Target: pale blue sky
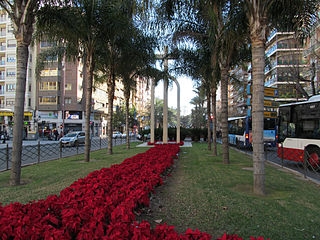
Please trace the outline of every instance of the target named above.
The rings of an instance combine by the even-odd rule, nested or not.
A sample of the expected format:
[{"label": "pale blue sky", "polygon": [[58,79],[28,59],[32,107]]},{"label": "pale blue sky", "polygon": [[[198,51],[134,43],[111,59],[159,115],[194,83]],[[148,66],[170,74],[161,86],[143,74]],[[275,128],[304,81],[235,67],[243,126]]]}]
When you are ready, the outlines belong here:
[{"label": "pale blue sky", "polygon": [[[193,85],[192,80],[191,78],[182,76],[177,78],[179,82],[180,86],[180,98],[181,116],[190,114],[193,106],[189,103],[191,100],[195,95],[193,91]],[[176,86],[174,83],[173,86],[169,86],[168,101],[168,106],[171,107],[176,108],[177,106],[177,91]],[[158,85],[155,90],[155,94],[156,98],[163,99],[163,81],[161,81]]]}]

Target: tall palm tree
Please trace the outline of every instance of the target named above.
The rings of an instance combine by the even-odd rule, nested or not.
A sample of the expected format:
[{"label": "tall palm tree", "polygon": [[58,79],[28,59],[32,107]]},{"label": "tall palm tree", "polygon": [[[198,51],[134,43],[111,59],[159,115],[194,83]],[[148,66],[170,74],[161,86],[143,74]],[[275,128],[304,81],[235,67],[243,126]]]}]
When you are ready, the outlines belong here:
[{"label": "tall palm tree", "polygon": [[244,0],[244,9],[247,15],[250,32],[252,55],[252,68],[253,90],[252,113],[253,145],[254,186],[254,192],[261,195],[265,195],[265,181],[264,158],[263,128],[264,108],[264,87],[265,49],[266,37],[270,29],[274,27],[280,30],[284,27],[288,29],[298,29],[302,30],[307,28],[315,17],[315,13],[319,10],[319,0],[293,0],[295,1],[285,0],[278,1],[274,0]]},{"label": "tall palm tree", "polygon": [[114,36],[118,29],[119,18],[123,17],[123,6],[119,5],[118,1],[83,0],[73,0],[69,5],[69,1],[65,1],[63,6],[56,6],[46,5],[42,7],[38,13],[37,27],[45,37],[53,41],[63,42],[66,46],[67,54],[72,55],[77,57],[84,56],[87,73],[87,77],[85,80],[85,131],[86,135],[85,142],[85,161],[90,161],[90,147],[91,143],[90,134],[90,122],[92,95],[93,74],[96,67],[96,59],[102,45],[101,42],[105,42],[110,36]]},{"label": "tall palm tree", "polygon": [[[211,65],[207,63],[210,59],[210,49],[205,44],[207,43],[203,40],[200,47],[194,50],[187,49],[183,49],[183,48],[179,50],[179,56],[175,63],[175,72],[179,74],[187,74],[193,78],[193,80],[197,81],[200,86],[201,92],[204,92],[206,96],[207,108],[207,127],[208,131],[207,135],[208,143],[208,150],[211,150],[211,117],[210,119],[211,111],[211,92],[212,76],[212,72]],[[176,36],[178,33],[176,31]]]},{"label": "tall palm tree", "polygon": [[17,0],[13,1],[5,0],[0,0],[0,7],[6,11],[12,22],[14,30],[14,34],[17,42],[17,48],[16,52],[17,58],[17,67],[16,65],[17,73],[16,88],[14,114],[13,140],[12,155],[12,164],[10,180],[10,185],[19,185],[21,176],[21,159],[22,149],[23,127],[24,108],[25,96],[26,80],[27,66],[29,54],[29,50],[28,49],[31,42],[34,28],[33,27],[35,20],[35,13],[41,1],[39,0]]},{"label": "tall palm tree", "polygon": [[[240,61],[242,56],[240,53],[239,49],[246,44],[246,28],[244,24],[244,16],[241,11],[238,1],[215,1],[210,3],[212,7],[208,6],[209,11],[206,15],[209,21],[212,22],[213,30],[211,34],[211,41],[214,42],[213,47],[217,55],[213,55],[211,59],[211,63],[215,69],[220,71],[221,77],[221,116],[222,120],[221,124],[222,130],[222,139],[223,161],[226,165],[230,163],[229,156],[228,131],[228,91],[229,69]],[[216,68],[215,64],[219,64],[219,69]]]},{"label": "tall palm tree", "polygon": [[119,75],[122,79],[124,87],[124,93],[126,109],[126,130],[127,136],[126,140],[127,144],[127,149],[131,148],[130,147],[129,134],[129,105],[130,93],[132,89],[136,87],[136,78],[141,77],[158,79],[160,71],[151,66],[155,63],[155,56],[153,48],[155,47],[155,39],[151,37],[144,35],[139,29],[134,29],[132,36],[128,39],[127,43],[126,48],[121,56],[121,60],[119,62]]}]

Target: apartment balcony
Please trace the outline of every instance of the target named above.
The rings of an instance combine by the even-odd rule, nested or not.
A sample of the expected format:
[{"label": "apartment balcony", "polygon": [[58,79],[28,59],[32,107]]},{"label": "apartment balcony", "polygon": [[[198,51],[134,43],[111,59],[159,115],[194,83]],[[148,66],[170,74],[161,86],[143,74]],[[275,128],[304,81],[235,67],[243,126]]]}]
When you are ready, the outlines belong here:
[{"label": "apartment balcony", "polygon": [[320,42],[317,42],[311,46],[306,50],[303,52],[303,57],[306,57],[310,55],[311,54],[317,53],[316,52],[320,47]]}]

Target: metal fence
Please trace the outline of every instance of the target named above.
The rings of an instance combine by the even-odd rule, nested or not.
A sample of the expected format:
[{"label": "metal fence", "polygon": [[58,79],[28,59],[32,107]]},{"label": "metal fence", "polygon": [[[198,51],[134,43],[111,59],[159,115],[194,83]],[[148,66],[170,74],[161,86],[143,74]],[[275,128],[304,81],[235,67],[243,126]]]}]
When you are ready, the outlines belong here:
[{"label": "metal fence", "polygon": [[273,148],[265,148],[265,159],[271,162],[276,163],[282,167],[286,167],[297,172],[302,173],[305,178],[309,177],[318,181],[320,181],[320,169],[319,156],[314,153],[313,149],[307,148],[306,147],[303,151],[299,151],[291,149],[285,149],[282,144],[279,144],[279,147]]},{"label": "metal fence", "polygon": [[[81,144],[71,147],[62,146],[59,142],[51,143],[46,143],[44,144],[39,141],[35,144],[31,145],[23,146],[22,151],[22,156],[21,165],[25,166],[62,158],[84,153],[84,144]],[[12,148],[7,143],[5,147],[0,149],[0,171],[5,171],[11,169]],[[91,141],[91,146],[90,150],[93,151],[106,148],[108,147],[108,142],[107,138],[92,138]],[[112,140],[112,145],[115,146],[119,145],[126,144],[126,138],[117,138]],[[134,137],[130,138],[130,142],[137,141]]]},{"label": "metal fence", "polygon": [[[306,178],[311,178],[320,181],[320,155],[317,155],[313,149],[309,149],[307,148],[303,151],[299,151],[287,149],[282,148],[284,147],[280,143],[279,147],[265,147],[265,160],[270,162],[275,163],[282,167],[285,167],[302,174]],[[246,149],[242,148],[238,150],[240,150],[248,154],[248,155],[252,155],[252,149]]]}]

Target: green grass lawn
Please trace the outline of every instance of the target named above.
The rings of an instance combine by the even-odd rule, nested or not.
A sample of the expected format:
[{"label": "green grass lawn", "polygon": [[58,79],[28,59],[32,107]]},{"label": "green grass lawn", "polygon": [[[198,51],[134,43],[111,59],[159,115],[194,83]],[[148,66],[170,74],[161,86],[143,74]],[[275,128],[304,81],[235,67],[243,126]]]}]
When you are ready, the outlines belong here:
[{"label": "green grass lawn", "polygon": [[[237,234],[245,239],[252,235],[267,237],[273,240],[290,239],[320,239],[320,187],[309,182],[297,179],[294,175],[280,171],[270,166],[266,165],[266,181],[267,197],[256,196],[252,192],[253,172],[248,168],[252,167],[252,161],[248,156],[230,149],[230,165],[223,165],[221,154],[217,157],[213,157],[207,149],[207,144],[194,143],[192,148],[181,148],[181,156],[166,183],[157,189],[156,197],[151,200],[151,214],[141,215],[154,225],[154,220],[161,220],[175,226],[177,231],[184,232],[189,228],[207,232],[213,235],[214,239],[226,232],[230,234]],[[17,201],[23,203],[33,200],[45,198],[51,194],[56,194],[79,178],[85,177],[92,171],[115,164],[120,163],[126,158],[145,151],[147,148],[134,148],[129,151],[125,150],[125,146],[116,146],[112,156],[107,155],[107,150],[96,151],[91,154],[92,163],[83,163],[83,155],[62,159],[22,168],[22,180],[27,184],[16,187],[9,187],[8,184],[10,172],[0,173],[0,201],[4,204]]]},{"label": "green grass lawn", "polygon": [[22,168],[22,185],[15,187],[8,186],[10,175],[10,171],[0,173],[0,202],[4,205],[14,202],[26,203],[33,200],[43,199],[47,197],[48,195],[57,194],[63,189],[71,185],[75,181],[86,176],[91,172],[120,163],[127,158],[142,152],[146,151],[146,148],[136,148],[137,143],[131,143],[132,148],[128,152],[125,145],[117,146],[113,147],[113,155],[107,155],[107,149],[96,151],[91,153],[91,162],[88,163],[84,162],[84,155],[79,155],[46,162]]},{"label": "green grass lawn", "polygon": [[[218,238],[225,232],[238,235],[246,239],[250,236],[260,236],[267,237],[273,240],[288,239],[292,240],[305,239],[320,239],[320,187],[309,182],[297,179],[294,175],[280,171],[271,166],[266,165],[266,183],[267,197],[255,196],[252,191],[253,177],[253,171],[247,169],[253,166],[248,156],[230,149],[230,165],[223,165],[221,153],[218,157],[209,156],[211,154],[207,149],[207,144],[194,143],[192,148],[182,148],[182,156],[166,185],[161,187],[156,195],[158,204],[153,208],[150,221],[160,219],[170,225],[175,225],[178,232],[184,232],[187,228],[198,229],[209,233]],[[219,152],[222,153],[219,145]]]}]

